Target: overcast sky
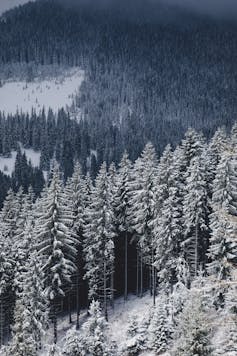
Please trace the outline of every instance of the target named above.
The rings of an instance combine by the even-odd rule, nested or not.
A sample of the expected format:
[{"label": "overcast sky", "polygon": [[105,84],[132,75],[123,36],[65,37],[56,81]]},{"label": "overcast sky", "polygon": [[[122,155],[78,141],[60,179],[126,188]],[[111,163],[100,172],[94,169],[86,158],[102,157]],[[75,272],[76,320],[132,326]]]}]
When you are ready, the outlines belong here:
[{"label": "overcast sky", "polygon": [[[157,3],[162,2],[165,4],[177,5],[188,9],[192,9],[196,12],[200,12],[206,14],[217,15],[221,17],[228,16],[237,16],[237,0],[142,0],[145,6],[149,8],[149,3]],[[25,3],[30,0],[0,0],[0,13],[9,9],[17,5]],[[106,2],[108,4],[115,2],[121,2],[121,0],[74,0],[74,2],[78,2],[82,1],[86,3],[87,2],[91,3],[91,6],[96,3],[97,4]],[[137,0],[126,0],[127,3],[133,3],[136,7]],[[70,0],[60,0],[66,3]]]}]

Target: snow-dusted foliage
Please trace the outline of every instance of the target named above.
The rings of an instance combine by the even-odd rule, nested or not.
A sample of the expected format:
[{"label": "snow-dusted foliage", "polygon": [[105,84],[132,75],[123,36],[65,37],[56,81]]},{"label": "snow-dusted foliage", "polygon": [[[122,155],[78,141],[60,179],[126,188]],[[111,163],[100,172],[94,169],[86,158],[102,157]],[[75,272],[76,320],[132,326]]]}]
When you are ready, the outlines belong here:
[{"label": "snow-dusted foliage", "polygon": [[87,322],[83,325],[84,335],[84,347],[86,351],[86,355],[96,356],[99,355],[107,355],[108,347],[108,342],[106,338],[107,323],[104,317],[103,317],[99,302],[97,301],[92,301],[89,311],[90,316]]},{"label": "snow-dusted foliage", "polygon": [[195,295],[190,294],[189,299],[185,306],[183,311],[180,316],[180,320],[174,336],[174,345],[172,353],[175,356],[207,356],[212,355],[211,340],[211,331],[208,316],[203,309],[202,303],[202,299],[199,294]]},{"label": "snow-dusted foliage", "polygon": [[[236,286],[237,244],[236,240],[237,222],[237,188],[236,127],[229,136],[219,129],[209,144],[195,130],[189,130],[181,144],[175,148],[168,145],[158,161],[153,144],[147,143],[140,157],[133,164],[125,151],[118,166],[103,164],[94,181],[89,174],[85,175],[81,166],[77,161],[73,172],[68,164],[68,175],[62,175],[57,164],[53,161],[49,180],[37,200],[33,188],[9,189],[0,214],[0,344],[3,355],[30,356],[42,356],[44,351],[56,356],[98,356],[139,355],[144,352],[160,355],[165,352],[179,356],[236,355]],[[145,292],[150,291],[150,305],[139,315],[134,312],[121,317],[124,323],[121,328],[123,341],[110,329],[115,321],[117,303],[116,297],[123,294],[124,314],[129,301],[128,293],[136,291],[140,304],[149,297],[142,298]],[[62,329],[58,324],[61,312],[68,317],[70,326]],[[19,180],[20,165],[18,161],[15,173]],[[88,314],[81,309],[90,306]]]}]

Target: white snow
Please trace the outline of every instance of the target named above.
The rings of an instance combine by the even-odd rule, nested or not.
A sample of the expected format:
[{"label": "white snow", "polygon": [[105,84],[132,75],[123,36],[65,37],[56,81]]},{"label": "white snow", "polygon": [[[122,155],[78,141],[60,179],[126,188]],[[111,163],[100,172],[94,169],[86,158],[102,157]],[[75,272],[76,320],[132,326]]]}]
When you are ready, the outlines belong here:
[{"label": "white snow", "polygon": [[[0,15],[4,12],[11,9],[12,8],[16,7],[17,6],[22,5],[30,1],[28,0],[0,0]],[[35,0],[30,0],[33,1]]]},{"label": "white snow", "polygon": [[[115,340],[119,346],[119,347],[123,345],[126,339],[126,332],[128,328],[131,318],[135,316],[140,323],[149,313],[152,306],[152,299],[148,292],[143,298],[139,298],[135,296],[130,295],[127,302],[125,304],[123,297],[119,298],[115,302],[114,310],[110,309],[109,312],[109,316],[108,335],[110,341]],[[64,337],[66,336],[66,332],[71,328],[75,328],[76,318],[75,312],[72,316],[73,323],[69,326],[68,316],[59,318],[58,323],[58,344],[59,348],[62,348],[64,343]],[[53,330],[51,325],[50,329],[46,334],[44,339],[43,344],[45,348],[39,356],[46,356],[47,353],[46,350],[47,345],[52,344],[53,340]],[[86,311],[82,311],[80,318],[80,326],[84,323],[87,318],[87,315]],[[150,352],[147,352],[142,355],[147,356],[156,356]],[[169,356],[165,354],[161,356]]]},{"label": "white snow", "polygon": [[[0,156],[0,171],[1,171],[5,174],[11,176],[14,170],[15,162],[17,153],[16,151],[12,151],[10,157],[6,157]],[[24,149],[21,145],[21,149],[23,153],[24,151],[26,155],[28,161],[31,161],[33,167],[39,167],[40,161],[40,157],[41,153],[39,151],[35,151],[32,149]]]},{"label": "white snow", "polygon": [[50,107],[55,112],[62,108],[63,108],[69,112],[74,103],[75,96],[79,91],[79,89],[84,79],[84,71],[75,67],[64,72],[56,78],[47,78],[43,80],[39,78],[31,82],[15,81],[12,79],[4,83],[0,89],[0,110],[6,114],[14,114],[17,112],[30,113],[34,109],[38,114],[44,108],[47,113]]}]

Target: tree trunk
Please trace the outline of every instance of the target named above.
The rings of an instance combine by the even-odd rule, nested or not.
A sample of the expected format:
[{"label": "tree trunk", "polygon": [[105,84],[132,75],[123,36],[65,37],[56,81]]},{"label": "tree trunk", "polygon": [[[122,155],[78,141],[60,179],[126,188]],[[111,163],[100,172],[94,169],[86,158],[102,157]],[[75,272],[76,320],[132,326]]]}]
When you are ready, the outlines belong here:
[{"label": "tree trunk", "polygon": [[149,266],[149,285],[150,295],[152,298],[153,294],[153,270],[152,266],[153,265]]},{"label": "tree trunk", "polygon": [[53,305],[53,317],[54,333],[54,344],[57,344],[57,318],[56,311],[56,307],[57,306]]},{"label": "tree trunk", "polygon": [[114,310],[114,272],[112,269],[111,276],[111,282],[110,280],[111,286],[111,306]]},{"label": "tree trunk", "polygon": [[153,300],[153,304],[155,307],[156,301],[156,276],[154,262],[154,250],[152,247],[152,284]]},{"label": "tree trunk", "polygon": [[105,320],[108,321],[108,317],[107,302],[107,285],[106,270],[106,262],[104,262],[104,312]]},{"label": "tree trunk", "polygon": [[72,324],[72,320],[71,305],[71,292],[69,289],[68,300],[68,305],[69,319],[69,324]]},{"label": "tree trunk", "polygon": [[141,261],[141,265],[140,269],[141,267],[140,278],[140,297],[143,297],[143,254],[141,250],[141,259],[140,263]]},{"label": "tree trunk", "polygon": [[137,254],[136,269],[136,274],[137,272],[136,281],[136,295],[139,296],[139,252],[137,247]]},{"label": "tree trunk", "polygon": [[1,297],[0,302],[0,349],[4,343],[4,321],[3,306],[3,301]]},{"label": "tree trunk", "polygon": [[198,271],[198,225],[196,221],[195,234],[195,271],[194,269],[195,276],[196,278]]},{"label": "tree trunk", "polygon": [[76,327],[77,331],[79,328],[79,324],[80,310],[80,306],[79,302],[80,304],[79,295],[79,271],[77,274],[77,282],[76,297],[77,313]]},{"label": "tree trunk", "polygon": [[127,301],[127,297],[128,289],[127,291],[128,283],[128,245],[127,247],[128,243],[127,230],[125,233],[125,274],[124,278],[125,277],[124,294],[124,300]]}]

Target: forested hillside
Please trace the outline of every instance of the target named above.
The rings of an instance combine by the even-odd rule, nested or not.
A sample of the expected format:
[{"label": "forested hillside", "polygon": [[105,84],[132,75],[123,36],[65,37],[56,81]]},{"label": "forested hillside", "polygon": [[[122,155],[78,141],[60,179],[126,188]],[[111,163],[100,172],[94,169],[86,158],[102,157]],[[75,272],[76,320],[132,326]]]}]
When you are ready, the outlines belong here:
[{"label": "forested hillside", "polygon": [[[57,162],[53,164],[49,182],[37,200],[31,188],[26,194],[21,187],[16,195],[10,189],[1,212],[1,287],[0,291],[1,331],[1,344],[9,342],[2,352],[7,355],[37,355],[41,350],[44,331],[53,326],[53,337],[50,341],[54,345],[58,343],[57,328],[58,316],[66,312],[71,323],[72,311],[77,312],[76,332],[70,332],[65,340],[65,348],[55,354],[71,355],[136,355],[145,350],[160,354],[168,350],[174,355],[222,355],[229,351],[228,355],[235,355],[237,350],[236,337],[236,268],[237,261],[236,220],[237,163],[236,158],[237,134],[236,124],[228,136],[223,128],[218,130],[208,144],[203,135],[193,130],[187,132],[181,144],[174,149],[168,144],[159,160],[152,144],[148,143],[136,161],[132,162],[125,151],[117,170],[113,162],[109,167],[103,162],[93,185],[90,175],[83,176],[80,165],[76,163],[73,175],[65,184]],[[114,298],[123,294],[125,304],[130,292],[142,298],[146,290],[150,290],[151,311],[143,319],[147,326],[138,324],[136,320],[132,320],[128,332],[128,343],[122,347],[107,339],[106,332],[109,311],[114,308]],[[90,316],[81,329],[80,310],[90,305]],[[220,332],[226,336],[221,345],[215,344],[215,337]],[[48,352],[54,356],[57,348],[53,346]],[[221,318],[225,318],[225,324],[220,324]],[[8,332],[11,324],[12,338]]]},{"label": "forested hillside", "polygon": [[[122,1],[122,7],[88,7],[83,0],[78,7],[73,0],[67,2],[38,0],[10,11],[0,16],[0,88],[10,83],[24,82],[37,104],[37,92],[29,87],[39,79],[50,81],[56,75],[72,71],[84,74],[78,80],[78,89],[73,98],[71,108],[61,105],[59,110],[32,109],[4,112],[0,94],[0,159],[11,159],[14,151],[13,171],[6,176],[8,167],[3,167],[0,178],[0,354],[4,356],[122,356],[142,355],[201,356],[237,356],[237,237],[237,151],[236,96],[237,90],[236,43],[237,27],[234,22],[199,16],[185,11],[162,8],[158,16],[139,7],[134,12]],[[38,165],[33,164],[26,156],[29,149],[40,157]],[[123,325],[116,320],[116,315],[124,319],[123,340],[115,335]],[[122,298],[128,317],[119,310]],[[13,94],[8,103],[14,102]],[[136,307],[142,315],[136,315]]]}]

